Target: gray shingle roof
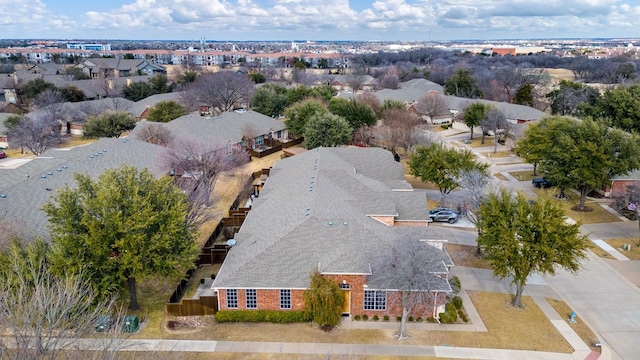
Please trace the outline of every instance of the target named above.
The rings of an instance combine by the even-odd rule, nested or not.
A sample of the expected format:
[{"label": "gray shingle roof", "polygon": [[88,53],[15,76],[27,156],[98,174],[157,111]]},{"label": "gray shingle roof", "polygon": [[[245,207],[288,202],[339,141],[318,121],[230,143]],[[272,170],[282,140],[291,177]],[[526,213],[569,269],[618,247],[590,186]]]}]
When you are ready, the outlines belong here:
[{"label": "gray shingle roof", "polygon": [[[161,125],[167,128],[175,138],[192,140],[202,143],[225,146],[230,139],[232,143],[237,143],[241,142],[243,135],[243,130],[250,126],[254,131],[256,135],[268,134],[270,130],[277,131],[285,129],[285,124],[280,121],[253,111],[248,111],[243,113],[229,112],[225,112],[218,116],[214,117],[206,117],[193,113],[176,119],[168,123]],[[150,124],[142,121],[133,132],[134,134],[145,126]]]},{"label": "gray shingle roof", "polygon": [[[379,148],[342,147],[338,148],[319,148],[276,162],[264,187],[235,238],[237,243],[229,253],[214,283],[214,287],[257,288],[307,288],[309,281],[309,274],[317,268],[324,273],[368,274],[373,256],[389,248],[393,242],[403,238],[426,239],[431,231],[425,226],[388,226],[368,216],[370,212],[380,215],[397,215],[398,220],[427,220],[428,215],[424,191],[410,191],[410,186],[399,180],[403,178],[402,167],[394,161],[391,153]],[[403,191],[394,191],[394,184],[400,184]]]},{"label": "gray shingle roof", "polygon": [[132,105],[129,111],[136,117],[140,116],[148,107],[153,107],[158,103],[162,101],[173,101],[181,103],[181,99],[180,98],[182,94],[181,92],[169,92],[171,93],[156,94],[143,99],[136,102]]},{"label": "gray shingle roof", "polygon": [[53,149],[15,169],[0,169],[0,191],[5,197],[0,199],[0,216],[23,225],[34,235],[47,237],[47,220],[45,214],[40,209],[55,194],[55,190],[65,185],[76,186],[73,173],[84,173],[96,178],[107,169],[118,167],[125,164],[141,169],[147,168],[158,176],[162,173],[154,160],[165,148],[130,138],[125,139],[103,138],[91,144],[70,149]]}]

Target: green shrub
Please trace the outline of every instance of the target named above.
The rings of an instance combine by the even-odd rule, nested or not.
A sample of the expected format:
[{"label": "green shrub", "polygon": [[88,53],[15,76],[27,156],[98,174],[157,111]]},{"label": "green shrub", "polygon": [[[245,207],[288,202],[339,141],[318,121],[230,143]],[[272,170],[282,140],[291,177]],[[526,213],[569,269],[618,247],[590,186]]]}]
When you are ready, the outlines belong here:
[{"label": "green shrub", "polygon": [[422,322],[423,320],[423,318],[421,317],[419,317],[415,320],[418,322]]},{"label": "green shrub", "polygon": [[429,317],[425,320],[427,320],[427,322],[431,323],[435,323],[437,322],[435,318],[433,317]]},{"label": "green shrub", "polygon": [[411,316],[409,316],[408,319],[409,322],[413,322],[414,320],[415,319]]},{"label": "green shrub", "polygon": [[385,315],[383,318],[384,321],[389,321],[389,319],[390,319],[388,315]]},{"label": "green shrub", "polygon": [[458,293],[460,291],[461,287],[461,283],[458,277],[455,276],[450,279],[449,280],[450,285],[454,293]]},{"label": "green shrub", "polygon": [[374,315],[373,318],[374,321],[378,321],[379,319],[378,315]]},{"label": "green shrub", "polygon": [[360,315],[355,315],[354,318],[354,320],[359,321],[361,319]]},{"label": "green shrub", "polygon": [[452,124],[442,124],[441,127],[442,128],[446,130],[447,129],[451,128],[452,126]]},{"label": "green shrub", "polygon": [[459,316],[462,320],[463,322],[467,323],[469,320],[466,315],[467,314],[462,313],[460,314],[459,315]]},{"label": "green shrub", "polygon": [[256,323],[260,322],[283,323],[293,323],[308,322],[312,320],[310,314],[304,311],[287,311],[265,310],[223,310],[216,313],[215,318],[217,323],[232,322],[243,322]]},{"label": "green shrub", "polygon": [[368,320],[368,315],[366,314],[365,313],[362,317],[363,320],[366,321]]},{"label": "green shrub", "polygon": [[402,321],[402,317],[401,316],[397,316],[396,319],[396,321]]},{"label": "green shrub", "polygon": [[461,297],[459,296],[454,296],[452,300],[452,302],[456,309],[458,309],[458,310],[462,308],[462,304],[463,302]]},{"label": "green shrub", "polygon": [[446,303],[445,306],[445,311],[448,312],[457,312],[457,310],[454,304],[450,303]]}]

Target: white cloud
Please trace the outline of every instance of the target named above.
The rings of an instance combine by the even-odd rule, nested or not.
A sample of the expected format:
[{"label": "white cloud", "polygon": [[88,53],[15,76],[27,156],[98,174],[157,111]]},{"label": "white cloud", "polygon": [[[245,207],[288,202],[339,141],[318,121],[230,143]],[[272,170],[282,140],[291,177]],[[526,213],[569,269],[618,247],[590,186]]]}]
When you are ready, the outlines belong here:
[{"label": "white cloud", "polygon": [[0,20],[0,37],[7,38],[13,37],[17,38],[34,37],[37,33],[60,34],[75,28],[76,22],[64,15],[55,14],[50,11],[42,1],[38,0],[0,0],[0,14],[3,14]]},{"label": "white cloud", "polygon": [[471,35],[476,38],[521,37],[633,36],[637,34],[636,20],[640,15],[640,6],[628,4],[633,0],[369,0],[369,4],[358,3],[358,11],[346,0],[133,0],[119,7],[104,11],[91,10],[73,19],[61,14],[55,14],[45,6],[48,0],[0,0],[0,11],[11,16],[0,17],[0,37],[68,37],[85,38],[96,37],[188,39],[203,36],[225,39],[255,38],[372,39],[420,38],[414,34],[424,34],[426,29],[433,30],[442,39],[460,38]]}]

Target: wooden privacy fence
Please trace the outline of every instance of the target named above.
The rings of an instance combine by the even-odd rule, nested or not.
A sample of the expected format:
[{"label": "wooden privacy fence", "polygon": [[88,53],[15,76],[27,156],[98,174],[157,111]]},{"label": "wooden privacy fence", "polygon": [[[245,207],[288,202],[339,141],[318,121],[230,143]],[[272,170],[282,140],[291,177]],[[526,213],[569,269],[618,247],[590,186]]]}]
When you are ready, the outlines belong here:
[{"label": "wooden privacy fence", "polygon": [[167,303],[166,308],[167,314],[173,316],[193,316],[214,315],[218,310],[218,300],[217,296],[201,296],[196,299],[184,299],[178,303]]},{"label": "wooden privacy fence", "polygon": [[297,145],[303,142],[304,138],[299,138],[285,142],[280,142],[276,140],[270,139],[265,139],[265,144],[266,148],[264,150],[258,151],[249,148],[249,152],[252,157],[260,158],[277,152],[282,150],[282,149]]}]

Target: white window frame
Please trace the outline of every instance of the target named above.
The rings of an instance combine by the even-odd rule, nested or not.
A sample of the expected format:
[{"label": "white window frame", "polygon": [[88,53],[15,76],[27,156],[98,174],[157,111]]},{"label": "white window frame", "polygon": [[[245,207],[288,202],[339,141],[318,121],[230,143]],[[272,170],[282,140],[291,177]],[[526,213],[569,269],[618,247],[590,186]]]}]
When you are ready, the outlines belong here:
[{"label": "white window frame", "polygon": [[291,309],[292,307],[291,294],[291,290],[287,289],[282,289],[279,291],[279,295],[280,309]]},{"label": "white window frame", "polygon": [[364,290],[363,308],[364,310],[375,311],[382,311],[386,310],[387,296],[386,291],[380,290]]},{"label": "white window frame", "polygon": [[237,289],[226,289],[226,302],[227,308],[233,309],[237,309],[238,307],[238,293]]},{"label": "white window frame", "polygon": [[245,292],[245,298],[246,308],[249,309],[257,309],[258,307],[257,290],[255,289],[246,289]]}]

